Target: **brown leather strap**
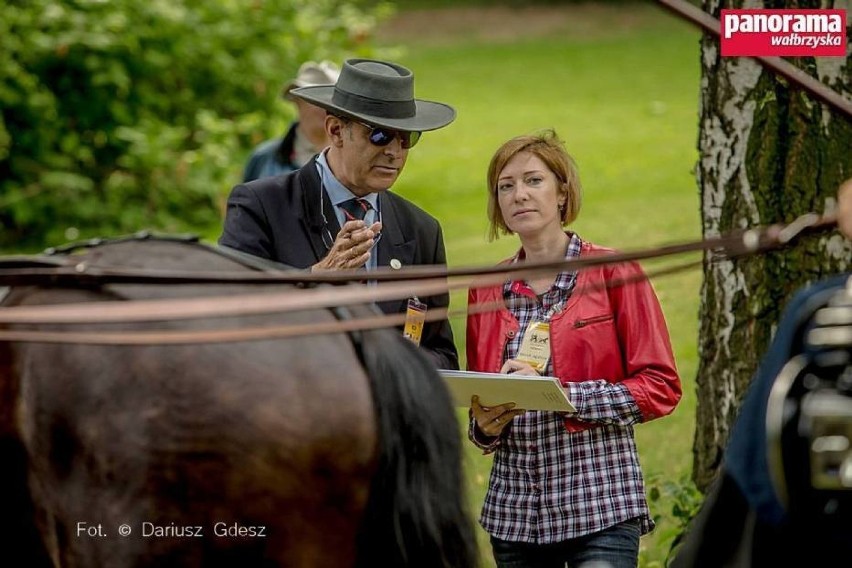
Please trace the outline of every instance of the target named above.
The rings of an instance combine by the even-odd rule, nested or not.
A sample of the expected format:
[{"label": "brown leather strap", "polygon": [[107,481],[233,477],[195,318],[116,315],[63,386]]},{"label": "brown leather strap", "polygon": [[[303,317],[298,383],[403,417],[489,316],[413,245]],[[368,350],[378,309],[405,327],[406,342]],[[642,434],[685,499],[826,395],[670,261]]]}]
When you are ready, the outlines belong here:
[{"label": "brown leather strap", "polygon": [[[504,277],[536,270],[575,269],[631,261],[637,261],[699,251],[707,251],[732,257],[764,251],[783,246],[801,233],[829,230],[836,226],[836,216],[832,213],[821,216],[809,212],[786,225],[778,224],[746,230],[737,230],[721,236],[628,252],[543,263],[524,262],[511,265],[484,266],[469,266],[450,269],[443,265],[421,265],[395,269],[383,267],[369,272],[369,279],[377,282],[425,280],[436,278],[498,275]],[[361,282],[365,276],[362,270],[342,270],[314,273],[298,270],[271,270],[263,272],[194,271],[190,272],[149,269],[113,269],[80,263],[54,268],[36,268],[0,269],[0,286],[50,284],[57,285],[99,285],[112,283],[157,284],[198,284],[229,283],[252,284],[275,283],[308,284]]]},{"label": "brown leather strap", "polygon": [[[666,256],[701,250],[712,250],[718,259],[751,254],[786,244],[805,230],[823,230],[836,224],[834,217],[820,217],[809,213],[788,225],[748,231],[722,237],[641,251],[596,256],[551,263],[519,263],[496,267],[444,271],[444,278],[414,278],[400,282],[386,282],[372,286],[323,287],[274,293],[188,299],[148,300],[12,307],[0,308],[0,324],[87,324],[141,321],[161,321],[283,312],[407,298],[413,295],[428,296],[466,287],[495,285],[509,278],[530,278],[557,270],[581,270],[592,266]],[[405,318],[399,313],[340,322],[247,328],[228,330],[102,332],[9,330],[0,332],[0,341],[27,341],[112,344],[168,344],[243,341],[279,338],[302,334],[326,333],[400,325]],[[649,273],[649,277],[678,272],[701,265],[702,260]],[[428,322],[443,319],[448,316],[446,309],[431,309],[427,315]],[[470,306],[471,311],[494,310],[497,306]],[[629,281],[605,282],[606,287],[625,285]]]},{"label": "brown leather strap", "polygon": [[[109,332],[99,331],[76,331],[0,330],[0,341],[78,344],[123,345],[153,345],[198,344],[268,340],[307,335],[344,332],[395,326],[403,323],[405,314],[390,314],[335,321],[262,327],[247,327],[234,329],[163,331],[158,330]],[[429,319],[445,319],[447,309],[433,309]]]}]

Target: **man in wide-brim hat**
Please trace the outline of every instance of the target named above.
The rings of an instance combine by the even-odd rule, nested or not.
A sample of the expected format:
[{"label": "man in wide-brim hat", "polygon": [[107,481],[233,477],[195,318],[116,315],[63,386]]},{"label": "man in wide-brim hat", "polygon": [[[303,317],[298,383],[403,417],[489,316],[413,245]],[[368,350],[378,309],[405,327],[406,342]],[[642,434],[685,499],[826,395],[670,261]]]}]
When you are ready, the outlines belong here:
[{"label": "man in wide-brim hat", "polygon": [[[366,59],[346,60],[336,84],[295,88],[289,94],[326,110],[325,129],[330,145],[306,165],[291,173],[237,185],[230,194],[220,245],[310,271],[386,267],[398,268],[416,264],[446,264],[442,229],[436,219],[404,198],[388,191],[401,173],[411,148],[419,141],[422,132],[443,128],[455,119],[455,110],[447,104],[414,98],[414,76],[410,70],[395,63]],[[458,357],[448,320],[425,323],[421,337],[408,336],[423,347],[439,368],[458,368]],[[428,298],[394,301],[379,304],[384,313],[405,313],[410,304],[417,310],[445,307],[450,303],[448,293]]]}]

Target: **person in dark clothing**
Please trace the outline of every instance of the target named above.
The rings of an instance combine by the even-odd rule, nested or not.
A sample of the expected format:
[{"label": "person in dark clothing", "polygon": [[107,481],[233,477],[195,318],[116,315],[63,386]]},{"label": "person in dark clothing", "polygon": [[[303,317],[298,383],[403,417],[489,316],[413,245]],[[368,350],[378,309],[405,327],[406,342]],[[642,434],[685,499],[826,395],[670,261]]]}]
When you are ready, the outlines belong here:
[{"label": "person in dark clothing", "polygon": [[284,136],[265,141],[253,149],[243,173],[243,182],[294,171],[303,165],[327,145],[324,126],[326,110],[289,94],[296,87],[333,84],[339,75],[339,67],[330,61],[315,62],[309,60],[300,67],[296,77],[284,85],[281,96],[295,104],[298,114],[297,119],[292,122]]},{"label": "person in dark clothing", "polygon": [[[220,245],[297,268],[315,271],[419,265],[447,264],[442,229],[436,219],[406,199],[389,191],[406,163],[409,150],[417,143],[422,132],[444,127],[455,119],[455,110],[447,104],[414,99],[414,78],[410,70],[394,63],[365,59],[346,60],[336,85],[294,88],[291,95],[327,110],[325,130],[330,146],[296,171],[235,186],[230,194]],[[449,321],[444,319],[419,326],[419,336],[411,336],[432,358],[438,368],[458,369],[458,358]],[[385,313],[406,313],[412,304],[418,311],[448,307],[450,295],[446,294],[378,304]]]}]

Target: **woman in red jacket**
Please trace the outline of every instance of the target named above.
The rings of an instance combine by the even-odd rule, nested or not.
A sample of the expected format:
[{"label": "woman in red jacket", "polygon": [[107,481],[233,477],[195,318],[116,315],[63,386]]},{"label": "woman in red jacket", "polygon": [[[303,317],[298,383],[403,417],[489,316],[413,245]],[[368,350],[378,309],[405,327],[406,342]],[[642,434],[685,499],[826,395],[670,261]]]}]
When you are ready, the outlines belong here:
[{"label": "woman in red jacket", "polygon": [[[652,530],[632,425],[670,414],[682,395],[664,316],[653,289],[636,262],[597,267],[469,290],[469,306],[485,302],[503,303],[502,309],[467,316],[467,362],[471,371],[557,376],[578,411],[573,414],[515,409],[512,402],[484,408],[473,396],[469,437],[481,450],[496,453],[480,522],[490,535],[495,559],[499,568],[580,566],[588,561],[615,568],[637,566],[640,535]],[[490,237],[517,233],[522,247],[508,263],[522,261],[554,261],[612,253],[562,228],[576,219],[580,206],[580,185],[576,167],[554,131],[513,138],[498,148],[488,169]],[[607,281],[628,283],[606,288]],[[535,334],[538,346],[529,348]],[[542,337],[550,348],[542,351]]]}]

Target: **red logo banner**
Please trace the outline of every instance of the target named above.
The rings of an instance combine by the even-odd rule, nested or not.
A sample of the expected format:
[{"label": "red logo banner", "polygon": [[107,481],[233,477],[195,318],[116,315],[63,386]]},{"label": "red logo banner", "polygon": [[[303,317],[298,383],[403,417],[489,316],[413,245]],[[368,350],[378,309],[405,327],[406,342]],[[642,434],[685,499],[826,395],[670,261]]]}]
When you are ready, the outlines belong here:
[{"label": "red logo banner", "polygon": [[845,57],[847,48],[846,11],[842,9],[722,9],[721,14],[721,53],[722,57],[733,56],[811,56],[815,57],[830,56]]}]

